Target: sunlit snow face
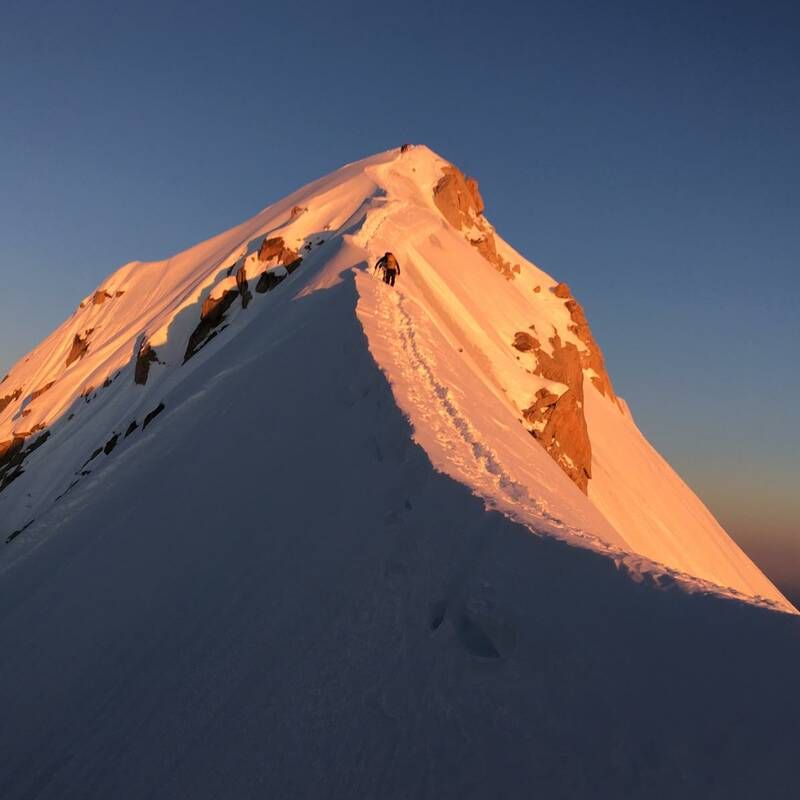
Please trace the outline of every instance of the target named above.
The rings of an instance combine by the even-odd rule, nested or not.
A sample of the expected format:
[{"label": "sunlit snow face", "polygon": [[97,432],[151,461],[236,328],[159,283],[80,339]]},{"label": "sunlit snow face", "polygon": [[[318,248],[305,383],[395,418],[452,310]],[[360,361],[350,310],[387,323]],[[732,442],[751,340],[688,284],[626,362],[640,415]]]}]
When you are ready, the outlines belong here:
[{"label": "sunlit snow face", "polygon": [[[414,436],[438,470],[467,486],[487,503],[534,529],[601,552],[638,574],[714,582],[729,591],[780,599],[774,588],[728,537],[696,497],[639,433],[623,401],[616,398],[582,311],[566,285],[551,278],[502,240],[484,215],[477,184],[423,146],[401,153],[396,149],[347,166],[307,186],[239,226],[162,262],[128,264],[109,277],[47,341],[11,371],[7,386],[20,389],[1,418],[2,436],[24,433],[24,446],[14,458],[27,464],[0,499],[18,531],[38,508],[84,491],[80,482],[121,461],[128,447],[177,423],[181,405],[202,401],[203,389],[180,401],[196,370],[221,365],[211,384],[222,385],[233,367],[223,361],[244,346],[290,348],[303,327],[294,322],[295,307],[335,289],[355,292],[357,315],[369,354],[389,380],[395,401],[413,425]],[[399,284],[387,288],[369,268],[384,254],[393,254],[403,267]],[[337,320],[328,318],[316,336],[336,336]],[[254,332],[272,324],[267,339]],[[638,553],[633,561],[620,554]]]}]

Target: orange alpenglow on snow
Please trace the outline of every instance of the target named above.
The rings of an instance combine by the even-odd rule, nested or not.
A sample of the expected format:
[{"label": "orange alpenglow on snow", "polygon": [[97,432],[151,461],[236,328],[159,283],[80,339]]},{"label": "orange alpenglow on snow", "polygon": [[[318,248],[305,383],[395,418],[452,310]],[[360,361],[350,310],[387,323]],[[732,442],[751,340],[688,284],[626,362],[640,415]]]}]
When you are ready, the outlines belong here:
[{"label": "orange alpenglow on snow", "polygon": [[[726,533],[702,503],[640,433],[623,399],[617,397],[585,313],[570,289],[535,266],[499,237],[487,218],[477,183],[425,146],[404,146],[348,165],[271,205],[244,223],[164,261],[123,265],[81,303],[73,315],[9,372],[0,395],[0,516],[8,539],[21,549],[25,540],[45,536],[45,521],[98,485],[105,469],[182,422],[204,390],[193,384],[195,372],[221,347],[231,355],[254,334],[253,322],[278,306],[320,296],[345,279],[354,281],[358,296],[356,311],[369,352],[390,383],[395,401],[413,426],[413,436],[436,469],[466,486],[487,504],[533,530],[604,554],[636,576],[790,611],[792,606]],[[394,252],[404,271],[395,291],[373,278],[370,267],[386,251]],[[273,331],[286,348],[299,330]],[[327,424],[327,398],[320,398],[320,424]],[[335,323],[323,335],[336,336]]]}]

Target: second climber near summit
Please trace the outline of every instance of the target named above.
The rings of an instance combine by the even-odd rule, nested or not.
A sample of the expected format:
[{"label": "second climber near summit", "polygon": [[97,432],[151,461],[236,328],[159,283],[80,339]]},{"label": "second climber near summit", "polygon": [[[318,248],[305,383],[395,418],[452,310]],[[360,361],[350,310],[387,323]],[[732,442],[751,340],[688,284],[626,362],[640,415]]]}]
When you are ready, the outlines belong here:
[{"label": "second climber near summit", "polygon": [[400,265],[393,253],[387,251],[377,262],[374,269],[377,270],[382,269],[384,282],[394,287],[396,278],[400,273]]}]

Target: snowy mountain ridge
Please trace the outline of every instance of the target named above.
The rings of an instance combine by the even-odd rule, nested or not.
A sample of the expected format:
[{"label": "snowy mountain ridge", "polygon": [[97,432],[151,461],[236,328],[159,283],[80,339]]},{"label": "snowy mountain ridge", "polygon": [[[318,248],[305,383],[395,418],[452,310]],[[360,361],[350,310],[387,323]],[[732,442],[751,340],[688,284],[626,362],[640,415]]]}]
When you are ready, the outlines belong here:
[{"label": "snowy mountain ridge", "polygon": [[[128,264],[105,280],[60,328],[12,369],[0,392],[0,690],[0,797],[7,800],[269,797],[567,798],[793,798],[796,793],[800,618],[782,598],[640,434],[612,384],[582,311],[570,292],[502,242],[484,216],[477,185],[425,147],[379,153],[307,186],[237,227],[162,262]],[[394,288],[381,283],[371,266],[389,248],[403,269]]]},{"label": "snowy mountain ridge", "polygon": [[[791,605],[727,535],[704,506],[641,435],[623,401],[617,397],[584,313],[570,291],[505,244],[485,218],[477,184],[423,145],[402,152],[392,150],[349,165],[301,189],[239,226],[162,262],[125,264],[84,299],[73,315],[9,372],[0,385],[0,516],[9,545],[0,556],[7,567],[53,535],[74,509],[89,506],[124,458],[130,460],[155,437],[165,436],[230,373],[248,369],[232,350],[256,347],[268,326],[270,348],[291,347],[295,329],[276,320],[293,315],[290,306],[353,278],[358,297],[356,310],[370,353],[392,386],[393,395],[435,468],[470,488],[486,504],[535,531],[604,553],[639,579],[662,587],[677,582],[687,590],[722,594],[793,612]],[[395,291],[377,281],[371,265],[388,249],[397,255],[403,270]],[[336,336],[336,317],[323,316],[318,334]],[[235,413],[236,398],[227,398],[224,413]],[[277,321],[253,325],[266,314]]]}]

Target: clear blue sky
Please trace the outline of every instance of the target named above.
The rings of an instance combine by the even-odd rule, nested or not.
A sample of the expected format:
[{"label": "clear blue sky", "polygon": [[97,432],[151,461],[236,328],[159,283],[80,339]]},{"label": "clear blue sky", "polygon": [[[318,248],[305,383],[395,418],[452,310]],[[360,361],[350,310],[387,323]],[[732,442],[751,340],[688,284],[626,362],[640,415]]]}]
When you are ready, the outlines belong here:
[{"label": "clear blue sky", "polygon": [[457,2],[155,3],[29,2],[2,4],[0,37],[0,375],[65,317],[106,274],[127,260],[163,257],[231,226],[309,180],[350,161],[407,141],[424,142],[479,178],[490,218],[509,241],[553,275],[569,283],[583,303],[619,390],[626,396],[642,429],[769,572],[800,599],[799,476],[800,294],[800,15],[794,2]]}]

